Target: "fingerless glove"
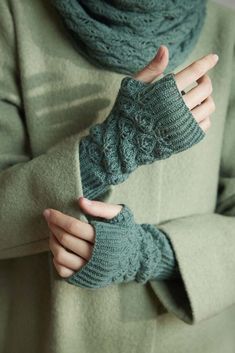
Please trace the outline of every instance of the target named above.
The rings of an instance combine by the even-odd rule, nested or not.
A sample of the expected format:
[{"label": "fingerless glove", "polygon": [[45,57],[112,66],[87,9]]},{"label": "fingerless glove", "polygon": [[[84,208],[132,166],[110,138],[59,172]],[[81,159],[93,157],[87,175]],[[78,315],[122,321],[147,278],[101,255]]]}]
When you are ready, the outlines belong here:
[{"label": "fingerless glove", "polygon": [[131,210],[124,204],[122,209],[117,216],[110,220],[104,219],[94,220],[89,222],[95,227],[95,241],[90,260],[78,271],[71,276],[65,279],[69,283],[80,287],[89,288],[99,288],[118,283],[133,281],[143,284],[152,279],[162,279],[175,278],[179,276],[178,266],[172,248],[166,235],[155,226],[150,224],[136,224]]},{"label": "fingerless glove", "polygon": [[170,73],[159,80],[152,83],[146,83],[127,76],[122,81],[116,100],[110,113],[104,122],[91,127],[88,135],[80,140],[80,166],[84,195],[90,199],[94,199],[108,189],[109,185],[121,184],[138,166],[152,163],[157,160],[162,160],[191,147],[202,139],[205,135],[184,101],[175,81],[174,74]]}]

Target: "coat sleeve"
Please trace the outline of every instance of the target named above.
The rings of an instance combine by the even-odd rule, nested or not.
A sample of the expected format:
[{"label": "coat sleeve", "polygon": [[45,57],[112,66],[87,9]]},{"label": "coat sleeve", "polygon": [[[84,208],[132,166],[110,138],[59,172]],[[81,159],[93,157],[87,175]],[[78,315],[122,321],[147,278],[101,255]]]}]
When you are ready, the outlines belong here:
[{"label": "coat sleeve", "polygon": [[14,39],[14,28],[8,7],[3,1],[0,5],[0,112],[0,241],[0,259],[29,255],[49,250],[48,244],[49,230],[42,214],[43,210],[48,207],[57,209],[81,219],[80,213],[75,199],[82,195],[82,190],[79,160],[79,148],[80,134],[75,134],[65,139],[51,148],[45,153],[35,158],[31,157],[25,125],[17,66]]},{"label": "coat sleeve", "polygon": [[[30,155],[30,148],[24,116],[24,112],[20,89],[20,82],[13,22],[11,17],[10,2],[4,0],[0,5],[0,149],[0,198],[1,210],[0,219],[1,223],[0,236],[0,259],[5,258],[30,254],[43,251],[48,249],[48,228],[42,215],[43,209],[49,207],[58,209],[67,214],[80,218],[75,199],[83,194],[90,198],[102,196],[103,201],[109,192],[109,187],[125,180],[132,171],[140,165],[151,163],[155,160],[167,158],[173,153],[177,153],[199,142],[205,135],[185,104],[175,82],[174,77],[171,73],[152,85],[147,85],[130,77],[123,80],[122,85],[115,108],[103,124],[98,124],[94,126],[87,137],[82,139],[84,133],[72,135],[51,148],[43,154],[35,158]],[[166,100],[170,108],[167,115],[165,110]],[[176,115],[172,118],[172,101]],[[136,104],[137,98],[141,98],[141,104]],[[153,129],[154,133],[150,134]]]},{"label": "coat sleeve", "polygon": [[230,306],[235,304],[235,205],[235,140],[234,136],[235,132],[235,66],[234,64],[229,103],[224,130],[224,140],[221,158],[221,163],[216,206],[213,214],[199,214],[172,220],[157,226],[168,235],[174,249],[178,263],[181,276],[179,280],[171,281],[152,281],[151,284],[155,292],[167,309],[179,318],[189,324],[195,324],[200,321],[211,317],[219,313]]}]

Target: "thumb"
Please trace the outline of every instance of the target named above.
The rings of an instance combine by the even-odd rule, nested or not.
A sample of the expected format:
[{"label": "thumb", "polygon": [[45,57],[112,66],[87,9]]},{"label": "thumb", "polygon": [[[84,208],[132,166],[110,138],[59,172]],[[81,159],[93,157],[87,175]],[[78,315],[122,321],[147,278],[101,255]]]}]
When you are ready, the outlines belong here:
[{"label": "thumb", "polygon": [[105,203],[106,202],[96,201],[92,201],[87,199],[81,196],[78,200],[79,205],[85,214],[96,217],[101,217],[106,219],[110,219],[114,217],[121,211],[122,207],[121,205]]},{"label": "thumb", "polygon": [[169,59],[169,52],[167,47],[163,45],[161,45],[158,50],[155,56],[146,67],[134,75],[133,78],[144,82],[149,83],[162,74],[168,65]]}]

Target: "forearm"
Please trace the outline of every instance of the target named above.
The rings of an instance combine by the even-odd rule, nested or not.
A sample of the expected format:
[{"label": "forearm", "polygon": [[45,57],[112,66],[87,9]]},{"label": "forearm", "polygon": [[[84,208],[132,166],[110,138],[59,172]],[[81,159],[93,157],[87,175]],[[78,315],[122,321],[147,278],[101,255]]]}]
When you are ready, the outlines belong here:
[{"label": "forearm", "polygon": [[170,74],[151,84],[147,84],[129,77],[123,79],[114,105],[108,117],[103,123],[92,126],[88,135],[83,138],[80,143],[80,164],[84,196],[93,199],[105,192],[111,185],[122,183],[138,166],[152,163],[156,161],[168,158],[173,154],[178,153],[191,147],[202,139],[205,135],[184,102],[175,82],[174,75]]}]

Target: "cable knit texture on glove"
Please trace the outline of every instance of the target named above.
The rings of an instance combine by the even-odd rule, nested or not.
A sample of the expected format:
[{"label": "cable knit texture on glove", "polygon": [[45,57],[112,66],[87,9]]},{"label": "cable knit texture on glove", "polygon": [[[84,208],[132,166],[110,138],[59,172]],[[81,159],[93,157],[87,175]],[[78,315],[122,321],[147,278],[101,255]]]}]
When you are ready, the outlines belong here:
[{"label": "cable knit texture on glove", "polygon": [[89,288],[101,288],[116,283],[128,282],[134,280],[143,284],[152,279],[165,279],[178,277],[179,271],[174,254],[168,239],[164,233],[158,230],[156,226],[149,224],[136,224],[131,210],[124,204],[122,209],[117,216],[109,220],[104,219],[89,221],[94,226],[96,235],[91,257],[89,261],[78,271],[65,280],[69,283],[80,287]]},{"label": "cable knit texture on glove", "polygon": [[84,195],[92,200],[101,194],[111,185],[119,184],[128,178],[129,174],[139,166],[152,163],[157,160],[162,160],[191,147],[198,142],[206,135],[196,121],[183,99],[182,95],[177,86],[173,72],[152,83],[146,83],[127,76],[122,81],[116,100],[108,117],[103,123],[94,125],[90,128],[89,135],[84,137],[80,143],[80,162]]}]

